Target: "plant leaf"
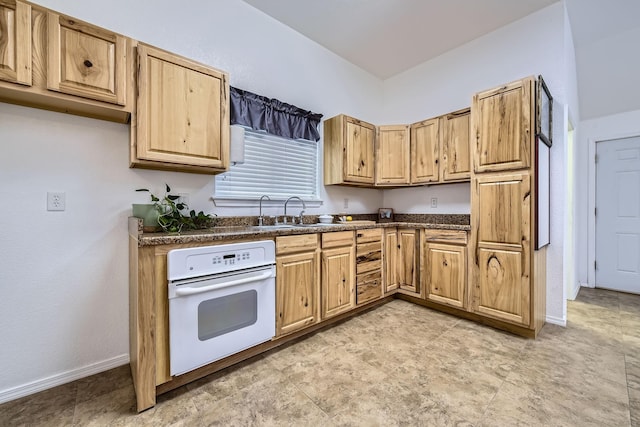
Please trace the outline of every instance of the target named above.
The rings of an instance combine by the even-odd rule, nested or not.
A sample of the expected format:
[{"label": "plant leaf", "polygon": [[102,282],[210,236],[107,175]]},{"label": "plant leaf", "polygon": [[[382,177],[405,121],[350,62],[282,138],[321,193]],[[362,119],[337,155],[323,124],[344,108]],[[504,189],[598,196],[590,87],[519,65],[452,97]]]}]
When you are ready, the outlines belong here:
[{"label": "plant leaf", "polygon": [[180,196],[178,195],[167,195],[167,198],[172,201],[174,201],[180,198]]},{"label": "plant leaf", "polygon": [[136,189],[135,191],[139,192],[143,191],[150,192],[150,190],[141,188],[142,189]]},{"label": "plant leaf", "polygon": [[169,186],[167,186],[169,185],[165,183],[166,188],[166,192],[169,193],[171,190]]}]

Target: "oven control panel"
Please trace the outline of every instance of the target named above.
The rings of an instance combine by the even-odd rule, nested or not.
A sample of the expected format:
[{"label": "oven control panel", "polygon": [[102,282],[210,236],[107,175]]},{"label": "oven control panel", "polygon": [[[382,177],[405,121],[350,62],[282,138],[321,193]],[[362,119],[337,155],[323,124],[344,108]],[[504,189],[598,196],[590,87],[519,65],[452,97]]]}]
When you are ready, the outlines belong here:
[{"label": "oven control panel", "polygon": [[274,264],[275,260],[275,245],[273,241],[260,241],[256,242],[250,242],[171,250],[167,255],[168,280],[176,280],[197,277]]},{"label": "oven control panel", "polygon": [[214,255],[212,258],[212,264],[216,264],[232,266],[238,264],[245,262],[251,262],[251,251],[242,251],[244,252],[229,253],[221,255]]}]

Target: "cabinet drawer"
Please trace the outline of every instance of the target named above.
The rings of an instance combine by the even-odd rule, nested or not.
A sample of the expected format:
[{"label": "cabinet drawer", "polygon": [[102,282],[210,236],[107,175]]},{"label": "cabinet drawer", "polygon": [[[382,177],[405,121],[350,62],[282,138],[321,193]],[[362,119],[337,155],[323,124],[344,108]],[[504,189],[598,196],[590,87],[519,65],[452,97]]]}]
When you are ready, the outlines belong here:
[{"label": "cabinet drawer", "polygon": [[374,242],[372,243],[358,244],[356,250],[356,272],[359,274],[367,271],[371,271],[376,269],[380,270],[382,265],[382,247],[381,242]]},{"label": "cabinet drawer", "polygon": [[358,244],[362,243],[371,242],[381,242],[382,238],[382,229],[377,228],[375,229],[365,229],[356,231],[356,240]]},{"label": "cabinet drawer", "polygon": [[322,249],[326,248],[346,246],[350,246],[354,244],[354,231],[344,231],[342,232],[338,232],[322,233]]},{"label": "cabinet drawer", "polygon": [[466,231],[456,230],[432,230],[428,229],[424,230],[425,240],[427,242],[437,242],[455,244],[466,245],[468,240],[468,234]]},{"label": "cabinet drawer", "polygon": [[357,275],[356,282],[357,293],[356,298],[356,303],[361,304],[382,297],[382,286],[381,271],[380,270],[372,272]]},{"label": "cabinet drawer", "polygon": [[276,255],[308,251],[314,251],[318,246],[318,234],[304,234],[306,235],[284,236],[280,236],[276,237]]}]

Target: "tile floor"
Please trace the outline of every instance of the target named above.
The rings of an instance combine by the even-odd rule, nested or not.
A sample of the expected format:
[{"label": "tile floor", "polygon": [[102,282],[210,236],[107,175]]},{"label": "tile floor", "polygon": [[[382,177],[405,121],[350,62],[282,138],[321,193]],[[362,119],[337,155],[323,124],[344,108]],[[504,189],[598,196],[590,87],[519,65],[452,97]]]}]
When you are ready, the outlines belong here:
[{"label": "tile floor", "polygon": [[134,395],[128,365],[14,401],[0,405],[0,426],[247,426],[449,426],[640,426],[640,297],[603,290],[582,289],[577,300],[568,303],[568,328],[547,324],[537,340],[529,340],[397,300],[300,341],[210,376],[160,397],[155,407],[140,414],[134,414]]}]

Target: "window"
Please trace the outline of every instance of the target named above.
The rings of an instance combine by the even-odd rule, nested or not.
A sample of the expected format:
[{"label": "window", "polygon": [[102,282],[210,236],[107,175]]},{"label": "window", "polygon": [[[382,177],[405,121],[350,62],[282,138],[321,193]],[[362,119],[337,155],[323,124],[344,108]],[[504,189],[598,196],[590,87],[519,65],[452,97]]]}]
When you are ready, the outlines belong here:
[{"label": "window", "polygon": [[304,140],[293,140],[250,129],[245,129],[245,163],[231,165],[229,171],[216,176],[214,197],[216,201],[228,199],[234,200],[255,200],[266,194],[270,196],[272,200],[284,200],[289,197],[295,195],[300,197],[306,201],[319,201],[318,190],[318,143]]}]

